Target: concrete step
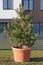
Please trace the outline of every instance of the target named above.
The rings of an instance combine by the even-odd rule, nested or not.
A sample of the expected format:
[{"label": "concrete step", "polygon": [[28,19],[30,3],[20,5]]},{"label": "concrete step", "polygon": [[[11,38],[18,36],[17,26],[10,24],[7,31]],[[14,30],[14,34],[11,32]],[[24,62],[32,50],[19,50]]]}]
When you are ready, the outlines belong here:
[{"label": "concrete step", "polygon": [[[0,49],[11,49],[10,46],[10,44],[8,39],[2,32],[0,35]],[[36,50],[43,49],[43,39],[38,39],[33,46],[32,49],[38,49]]]},{"label": "concrete step", "polygon": [[40,50],[38,49],[42,50],[43,50],[43,39],[41,40],[37,40],[33,46],[32,49],[35,49]]}]

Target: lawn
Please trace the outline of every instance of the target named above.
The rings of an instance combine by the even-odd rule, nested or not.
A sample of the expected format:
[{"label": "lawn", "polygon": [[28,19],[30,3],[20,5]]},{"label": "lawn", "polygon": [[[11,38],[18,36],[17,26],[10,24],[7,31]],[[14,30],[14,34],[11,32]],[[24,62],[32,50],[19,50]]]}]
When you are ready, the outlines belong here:
[{"label": "lawn", "polygon": [[12,54],[12,50],[0,50],[0,65],[43,65],[43,50],[32,50],[31,55],[31,61],[30,62],[18,63],[14,63]]},{"label": "lawn", "polygon": [[[31,55],[31,61],[29,62],[20,63],[16,63],[13,61],[12,50],[0,50],[0,65],[43,65],[43,50],[32,50]],[[3,37],[5,36],[0,36],[0,49],[10,49],[11,46],[10,45],[8,40]],[[43,40],[38,40],[37,42],[36,40],[35,46],[32,48],[37,49],[43,49]],[[2,37],[2,38],[1,39],[1,37]],[[2,40],[3,40],[3,41],[2,42]]]}]

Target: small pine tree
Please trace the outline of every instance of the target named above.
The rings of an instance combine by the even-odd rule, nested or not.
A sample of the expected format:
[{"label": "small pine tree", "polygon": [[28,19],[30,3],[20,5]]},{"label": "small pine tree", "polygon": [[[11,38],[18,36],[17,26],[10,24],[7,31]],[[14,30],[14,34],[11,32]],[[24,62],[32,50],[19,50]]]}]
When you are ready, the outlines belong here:
[{"label": "small pine tree", "polygon": [[7,28],[4,28],[4,33],[7,34],[7,35],[12,43],[14,43],[15,40],[17,42],[15,42],[18,47],[22,47],[24,45],[30,46],[29,47],[33,45],[36,39],[37,34],[33,34],[32,31],[33,26],[32,25],[32,15],[31,17],[32,12],[30,12],[30,13],[25,15],[24,13],[25,11],[24,6],[23,8],[20,4],[19,10],[18,8],[15,10],[18,15],[16,18],[13,18],[13,21],[7,24]]}]

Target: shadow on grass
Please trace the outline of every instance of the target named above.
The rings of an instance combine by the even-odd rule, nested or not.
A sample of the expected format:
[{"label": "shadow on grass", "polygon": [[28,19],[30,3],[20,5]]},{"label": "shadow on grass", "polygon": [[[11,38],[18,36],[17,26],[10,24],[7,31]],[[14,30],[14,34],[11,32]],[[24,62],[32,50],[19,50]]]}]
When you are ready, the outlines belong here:
[{"label": "shadow on grass", "polygon": [[43,58],[42,57],[40,58],[32,58],[31,57],[30,62],[43,62]]},{"label": "shadow on grass", "polygon": [[[43,62],[43,58],[42,57],[40,58],[30,58],[30,62]],[[13,60],[0,60],[0,62],[13,62]]]},{"label": "shadow on grass", "polygon": [[[30,62],[25,62],[21,63],[19,62],[15,62],[12,60],[6,60],[0,61],[0,65],[43,65],[42,61],[43,63],[43,58],[32,58],[31,57]],[[37,63],[36,64],[36,62],[37,62]],[[40,62],[41,62],[41,63],[40,64]]]}]

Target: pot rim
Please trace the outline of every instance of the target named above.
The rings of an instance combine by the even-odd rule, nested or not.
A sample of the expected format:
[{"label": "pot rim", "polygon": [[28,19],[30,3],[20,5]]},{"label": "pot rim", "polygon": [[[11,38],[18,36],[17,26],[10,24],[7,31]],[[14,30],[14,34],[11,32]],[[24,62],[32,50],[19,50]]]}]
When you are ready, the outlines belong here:
[{"label": "pot rim", "polygon": [[19,48],[18,48],[11,46],[12,49],[21,50],[31,50],[31,47],[30,47],[27,49],[21,48],[23,49]]}]

